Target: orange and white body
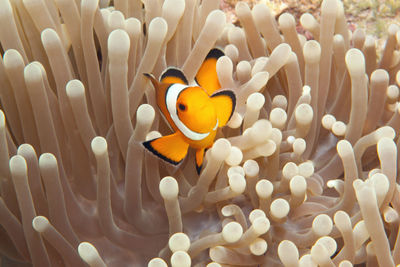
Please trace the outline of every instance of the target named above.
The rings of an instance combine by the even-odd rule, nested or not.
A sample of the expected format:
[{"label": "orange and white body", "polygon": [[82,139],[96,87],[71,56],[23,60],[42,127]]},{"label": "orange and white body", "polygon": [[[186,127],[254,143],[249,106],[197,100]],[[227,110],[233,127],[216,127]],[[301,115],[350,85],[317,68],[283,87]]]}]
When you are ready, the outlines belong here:
[{"label": "orange and white body", "polygon": [[178,69],[174,68],[167,69],[162,75],[159,83],[154,77],[149,74],[145,74],[151,81],[156,90],[157,103],[164,116],[174,131],[173,134],[148,141],[143,143],[146,148],[154,154],[166,161],[177,166],[185,157],[189,147],[196,149],[196,168],[199,173],[202,166],[204,153],[205,149],[211,147],[214,141],[217,129],[224,126],[230,118],[234,110],[236,101],[235,94],[229,90],[216,91],[220,88],[216,71],[216,60],[224,54],[219,49],[212,49],[208,55],[196,76],[197,85],[193,86],[189,85],[185,75]]}]

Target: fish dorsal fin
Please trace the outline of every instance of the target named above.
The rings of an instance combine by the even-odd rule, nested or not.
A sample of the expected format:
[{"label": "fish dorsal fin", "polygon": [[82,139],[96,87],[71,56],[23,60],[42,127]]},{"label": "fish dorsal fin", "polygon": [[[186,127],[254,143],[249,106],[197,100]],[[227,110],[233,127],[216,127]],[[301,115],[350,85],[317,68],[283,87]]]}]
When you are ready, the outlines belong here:
[{"label": "fish dorsal fin", "polygon": [[189,145],[184,140],[182,136],[178,131],[176,133],[151,140],[143,143],[144,147],[155,155],[164,160],[174,165],[178,165],[185,157],[187,153]]},{"label": "fish dorsal fin", "polygon": [[214,48],[209,52],[201,66],[195,78],[197,83],[201,87],[210,95],[211,95],[221,87],[218,78],[216,70],[216,65],[218,58],[225,55],[219,48]]},{"label": "fish dorsal fin", "polygon": [[223,126],[228,122],[232,115],[235,109],[236,103],[236,97],[233,91],[229,90],[222,90],[212,95],[210,98],[214,105],[217,114],[218,122],[219,122],[218,127],[222,127]]},{"label": "fish dorsal fin", "polygon": [[160,80],[163,83],[170,83],[168,84],[178,83],[188,85],[188,81],[183,72],[177,68],[171,67],[162,73]]}]

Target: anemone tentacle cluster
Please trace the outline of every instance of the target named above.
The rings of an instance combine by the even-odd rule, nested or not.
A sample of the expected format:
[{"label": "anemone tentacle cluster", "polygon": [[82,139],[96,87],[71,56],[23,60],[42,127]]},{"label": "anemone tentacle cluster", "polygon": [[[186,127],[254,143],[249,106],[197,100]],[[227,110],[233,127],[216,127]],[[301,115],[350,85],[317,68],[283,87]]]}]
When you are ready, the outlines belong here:
[{"label": "anemone tentacle cluster", "polygon": [[[322,0],[320,21],[306,12],[299,21],[312,40],[296,32],[296,22],[292,14],[284,13],[277,20],[264,2],[251,8],[244,2],[237,2],[236,11],[241,27],[228,23],[216,0],[113,0],[79,0],[0,0],[0,265],[9,266],[210,266],[352,266],[358,264],[388,267],[400,264],[400,207],[398,159],[400,124],[399,88],[400,84],[400,27],[394,23],[388,28],[386,44],[381,52],[377,52],[376,39],[360,29],[351,32],[347,26],[343,5],[339,0]],[[234,90],[237,101],[235,111],[227,126],[218,132],[214,145],[206,152],[204,168],[199,176],[196,172],[192,152],[177,169],[144,150],[143,142],[171,132],[157,108],[154,89],[142,73],[152,73],[157,79],[168,66],[179,67],[191,82],[208,52],[215,47],[221,48],[226,54],[218,59],[216,68],[221,88]]]}]

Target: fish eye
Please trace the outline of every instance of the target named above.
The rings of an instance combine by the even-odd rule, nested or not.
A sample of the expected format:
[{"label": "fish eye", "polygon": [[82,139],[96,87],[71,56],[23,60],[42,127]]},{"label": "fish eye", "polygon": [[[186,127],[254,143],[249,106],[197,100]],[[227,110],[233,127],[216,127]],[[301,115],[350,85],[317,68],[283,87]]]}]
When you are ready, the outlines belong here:
[{"label": "fish eye", "polygon": [[179,110],[184,111],[186,110],[186,105],[180,103],[179,105],[178,103],[178,106]]}]

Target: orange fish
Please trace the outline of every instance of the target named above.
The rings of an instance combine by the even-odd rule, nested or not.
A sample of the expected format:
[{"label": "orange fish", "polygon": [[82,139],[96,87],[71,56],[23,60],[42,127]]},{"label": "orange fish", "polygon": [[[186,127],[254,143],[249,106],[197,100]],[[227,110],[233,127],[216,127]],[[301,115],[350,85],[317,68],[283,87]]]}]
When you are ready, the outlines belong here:
[{"label": "orange fish", "polygon": [[178,164],[184,159],[187,154],[189,147],[196,149],[195,160],[197,173],[200,173],[203,162],[204,150],[212,146],[216,135],[217,129],[224,126],[229,120],[232,115],[235,108],[236,100],[234,92],[229,90],[223,90],[217,91],[220,87],[216,71],[216,63],[218,58],[224,55],[220,49],[212,49],[208,54],[196,76],[194,85],[189,85],[185,75],[178,68],[169,68],[161,75],[159,83],[151,74],[145,74],[151,81],[156,90],[157,104],[162,113],[174,131],[173,134],[147,141],[143,143],[144,147],[160,158],[174,165]]}]

